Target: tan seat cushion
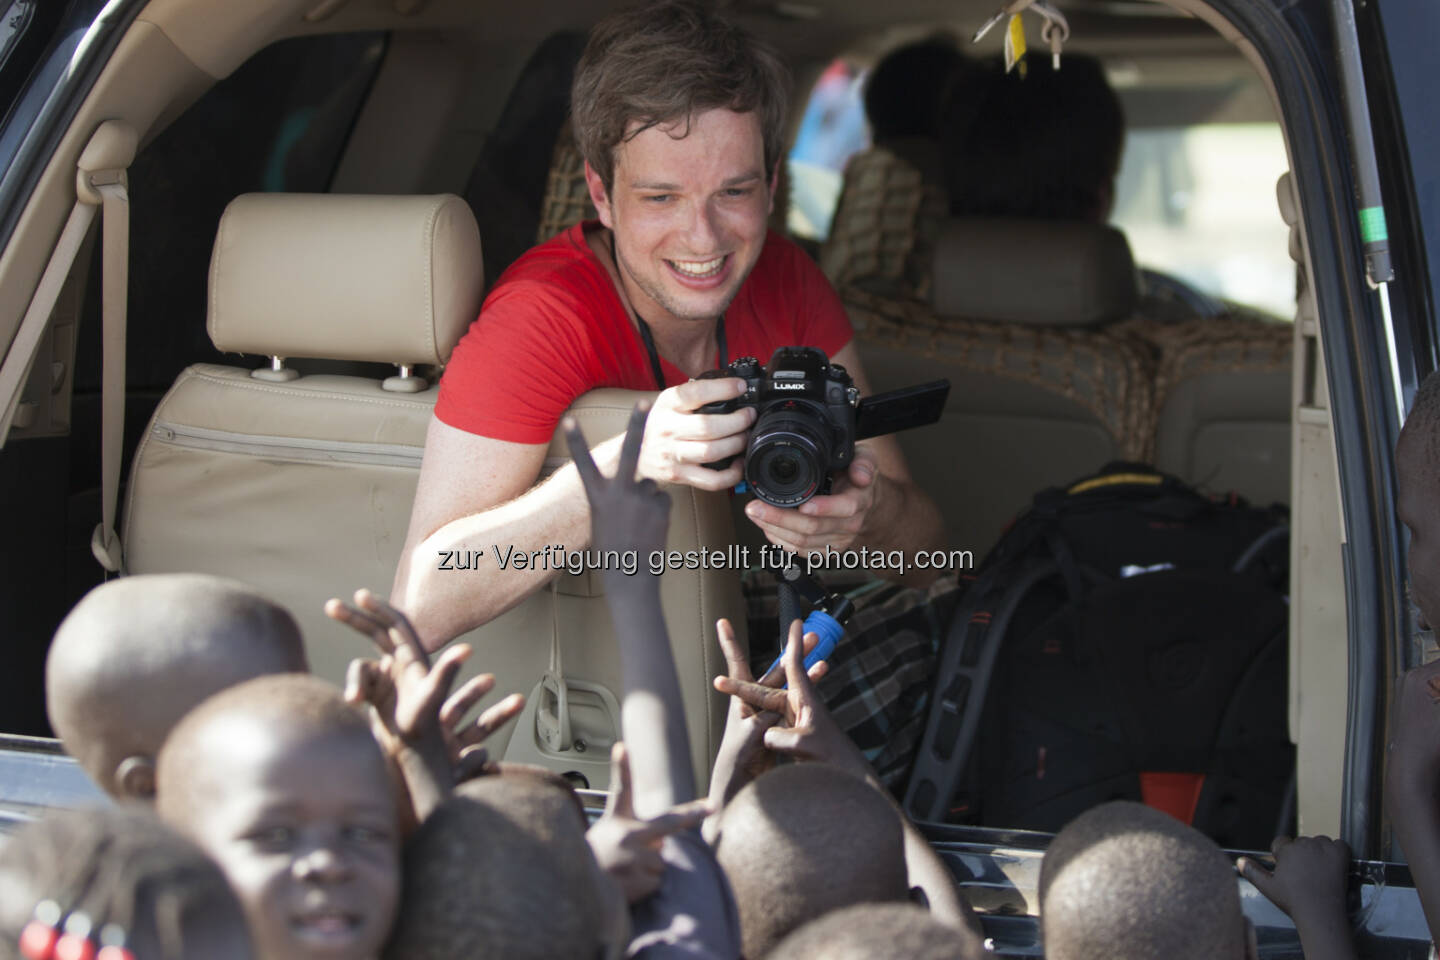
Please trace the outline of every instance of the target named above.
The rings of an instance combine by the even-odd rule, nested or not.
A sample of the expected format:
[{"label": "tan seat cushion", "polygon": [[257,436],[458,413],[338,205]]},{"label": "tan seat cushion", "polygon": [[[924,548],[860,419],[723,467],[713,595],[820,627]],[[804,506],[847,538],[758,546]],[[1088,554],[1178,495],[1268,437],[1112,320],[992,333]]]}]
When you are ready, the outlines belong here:
[{"label": "tan seat cushion", "polygon": [[1161,469],[1173,473],[1195,486],[1216,493],[1236,492],[1258,504],[1289,503],[1290,486],[1293,325],[1250,315],[1239,314],[1170,325],[1132,324],[1134,333],[1152,343],[1160,355],[1155,385],[1157,412],[1155,463]]}]

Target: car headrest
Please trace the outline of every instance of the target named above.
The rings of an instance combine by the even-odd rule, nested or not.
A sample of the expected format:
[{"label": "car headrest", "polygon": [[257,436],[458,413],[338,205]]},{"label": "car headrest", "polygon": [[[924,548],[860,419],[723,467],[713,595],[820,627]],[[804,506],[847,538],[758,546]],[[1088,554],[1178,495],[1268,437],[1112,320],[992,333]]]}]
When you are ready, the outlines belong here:
[{"label": "car headrest", "polygon": [[996,219],[950,219],[942,225],[936,241],[931,302],[936,315],[1044,326],[1088,326],[1123,317],[1132,311],[1138,297],[1137,274],[1125,236],[1109,226],[1079,222]]},{"label": "car headrest", "polygon": [[220,220],[210,267],[208,331],[218,350],[275,356],[387,362],[397,364],[443,364],[470,322],[478,315],[484,286],[480,238],[474,216],[462,198],[449,194],[429,196],[374,196],[311,194],[246,194],[231,201]]}]

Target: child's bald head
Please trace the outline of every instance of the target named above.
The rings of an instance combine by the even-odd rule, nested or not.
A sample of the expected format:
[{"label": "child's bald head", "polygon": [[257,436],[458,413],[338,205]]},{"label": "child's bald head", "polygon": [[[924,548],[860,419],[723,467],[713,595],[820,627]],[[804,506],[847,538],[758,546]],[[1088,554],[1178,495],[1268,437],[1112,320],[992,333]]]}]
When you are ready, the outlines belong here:
[{"label": "child's bald head", "polygon": [[916,905],[895,903],[868,903],[838,910],[806,924],[782,940],[764,960],[871,960],[894,957],[909,960],[974,960],[975,955],[965,952],[974,939],[960,937],[956,930]]},{"label": "child's bald head", "polygon": [[502,764],[500,774],[471,779],[457,786],[454,792],[491,805],[529,833],[559,843],[573,842],[574,831],[577,827],[583,836],[589,825],[583,802],[571,784],[562,776],[545,768],[524,764]]},{"label": "child's bald head", "polygon": [[52,642],[46,665],[47,705],[51,724],[69,752],[102,789],[116,797],[148,799],[154,794],[154,757],[173,726],[188,711],[213,693],[260,675],[307,671],[300,632],[290,613],[238,582],[198,574],[130,576],[106,583],[88,593],[63,621]]},{"label": "child's bald head", "polygon": [[1046,957],[1052,960],[1115,960],[1161,957],[1171,960],[1244,960],[1250,945],[1249,927],[1243,915],[1234,866],[1213,841],[1164,813],[1136,803],[1119,801],[1098,806],[1073,820],[1052,841],[1042,862],[1040,880],[1040,914]]},{"label": "child's bald head", "polygon": [[598,871],[584,836],[584,818],[576,813],[573,797],[540,777],[504,773],[467,782],[429,816],[405,844],[401,907],[385,956],[401,960],[451,960],[455,958],[524,960],[557,957],[595,958],[605,943],[609,909],[595,880]]},{"label": "child's bald head", "polygon": [[734,890],[741,921],[743,951],[746,957],[761,957],[792,930],[828,911],[865,902],[901,901],[908,896],[900,814],[878,790],[842,770],[817,762],[778,767],[742,789],[724,809],[716,855]]},{"label": "child's bald head", "polygon": [[398,838],[394,786],[386,761],[363,714],[345,703],[339,690],[318,678],[297,673],[260,677],[216,694],[181,719],[161,749],[158,765],[157,810],[164,819],[199,843],[221,866],[243,905],[260,955],[269,960],[373,960],[390,930],[398,897]]}]

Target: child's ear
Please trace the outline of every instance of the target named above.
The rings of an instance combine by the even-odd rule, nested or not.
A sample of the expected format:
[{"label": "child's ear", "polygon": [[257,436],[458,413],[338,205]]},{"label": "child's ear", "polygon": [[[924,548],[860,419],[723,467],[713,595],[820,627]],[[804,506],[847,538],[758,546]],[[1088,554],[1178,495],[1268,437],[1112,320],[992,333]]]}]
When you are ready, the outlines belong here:
[{"label": "child's ear", "polygon": [[152,758],[140,755],[131,755],[123,760],[116,768],[114,779],[117,794],[123,798],[151,802],[155,795],[155,766]]},{"label": "child's ear", "polygon": [[930,907],[930,902],[928,897],[924,890],[919,886],[910,886],[908,894],[908,899],[912,902],[928,911]]},{"label": "child's ear", "polygon": [[1246,960],[1259,960],[1257,934],[1254,925],[1248,917],[1244,919],[1246,942]]}]

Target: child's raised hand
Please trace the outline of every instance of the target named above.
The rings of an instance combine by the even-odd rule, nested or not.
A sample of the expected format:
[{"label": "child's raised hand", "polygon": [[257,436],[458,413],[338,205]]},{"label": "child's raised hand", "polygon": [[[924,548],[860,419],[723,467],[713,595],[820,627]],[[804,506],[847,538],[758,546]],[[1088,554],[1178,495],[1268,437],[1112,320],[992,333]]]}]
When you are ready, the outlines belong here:
[{"label": "child's raised hand", "polygon": [[628,903],[636,903],[658,890],[665,867],[660,850],[665,837],[698,826],[711,811],[709,800],[699,800],[680,804],[650,819],[639,819],[634,810],[630,767],[624,744],[618,741],[612,749],[611,791],[604,814],[588,829],[587,838],[598,863],[621,887]]},{"label": "child's raised hand", "polygon": [[441,707],[439,717],[452,764],[456,784],[495,771],[495,765],[482,743],[523,710],[525,697],[515,692],[483,711],[474,721],[466,722],[464,718],[471,708],[495,687],[495,675],[486,673],[471,678],[448,698]]},{"label": "child's raised hand", "polygon": [[1309,960],[1357,960],[1357,953],[1347,907],[1347,871],[1351,852],[1343,840],[1319,837],[1276,838],[1271,847],[1275,860],[1274,870],[1268,870],[1252,858],[1241,857],[1236,867],[1260,892],[1291,917],[1301,940],[1302,951]]},{"label": "child's raised hand", "polygon": [[[763,744],[764,732],[780,720],[779,713],[758,711],[745,700],[737,696],[731,696],[721,743],[712,771],[710,796],[717,808],[721,808],[744,786],[774,765],[775,757]],[[716,678],[716,688],[728,692],[719,686],[722,679],[740,683],[753,683],[753,678],[745,652],[739,643],[729,620],[722,618],[716,622],[717,637],[727,664],[729,678]],[[763,681],[767,687],[778,687],[782,681],[781,671],[773,671]],[[706,824],[707,833],[713,831],[715,824]]]},{"label": "child's raised hand", "polygon": [[472,652],[467,644],[454,644],[432,664],[405,615],[366,589],[355,592],[353,606],[333,597],[325,604],[326,615],[370,637],[381,654],[380,661],[357,659],[349,665],[344,693],[347,702],[371,704],[378,721],[377,736],[402,769],[419,822],[449,792],[454,776],[440,713],[460,666]]},{"label": "child's raised hand", "polygon": [[758,683],[738,679],[733,676],[715,678],[715,688],[743,701],[755,710],[779,714],[781,719],[763,733],[763,744],[771,751],[801,760],[822,761],[849,769],[863,778],[870,773],[869,765],[858,749],[834,721],[815,688],[814,681],[824,674],[823,661],[807,671],[804,665],[806,638],[802,637],[802,623],[797,619],[791,625],[783,660],[785,689],[776,689],[779,679],[768,676]]},{"label": "child's raised hand", "polygon": [[636,469],[650,404],[642,400],[633,410],[623,442],[616,473],[613,478],[602,475],[595,463],[580,427],[574,417],[566,417],[563,423],[566,439],[590,504],[594,546],[600,550],[636,551],[643,558],[665,546],[671,499],[649,478],[636,481]]},{"label": "child's raised hand", "polygon": [[441,710],[460,667],[470,654],[469,644],[455,644],[445,650],[433,665],[405,615],[366,589],[355,592],[353,606],[333,598],[325,604],[326,615],[372,638],[382,657],[381,661],[354,661],[347,676],[346,697],[351,703],[367,702],[375,707],[387,731],[413,750],[430,741],[444,745]]},{"label": "child's raised hand", "polygon": [[1346,876],[1351,852],[1343,840],[1318,836],[1295,838],[1277,837],[1270,847],[1276,863],[1272,871],[1253,858],[1243,857],[1236,862],[1238,871],[1265,896],[1299,923],[1304,916],[1321,914],[1342,917],[1346,914]]}]

